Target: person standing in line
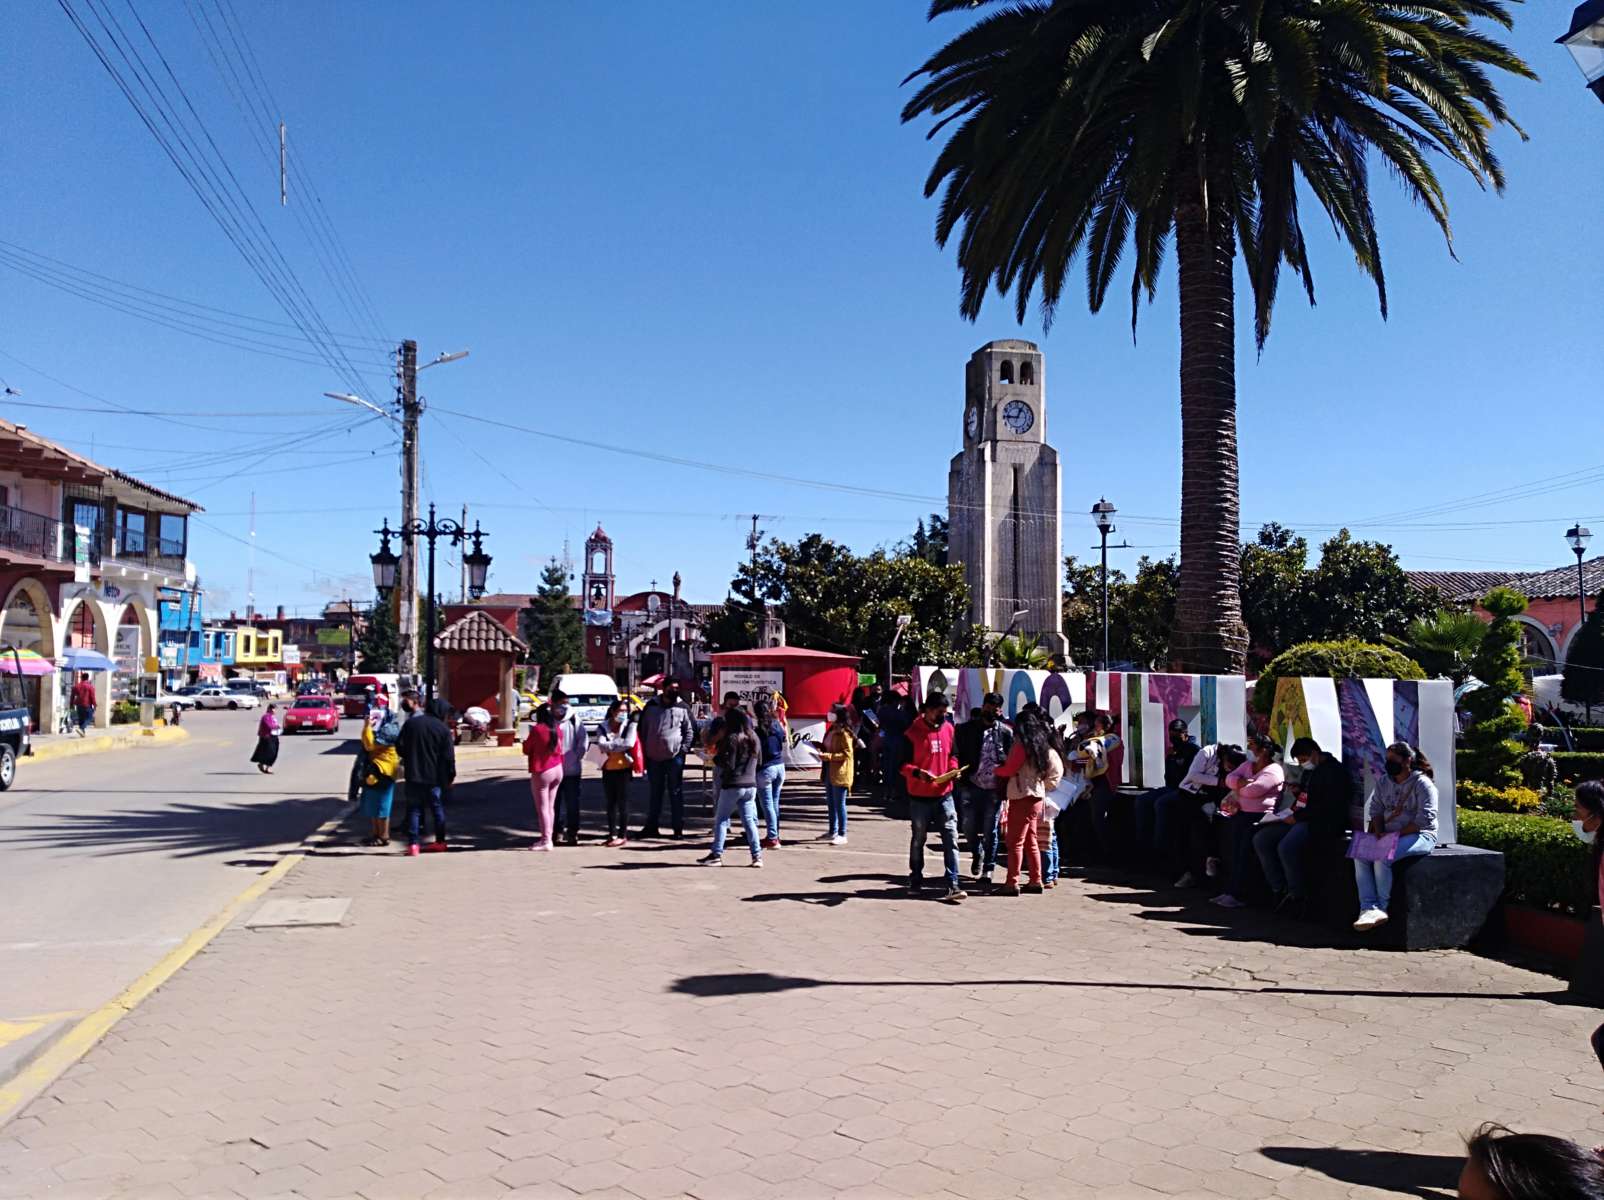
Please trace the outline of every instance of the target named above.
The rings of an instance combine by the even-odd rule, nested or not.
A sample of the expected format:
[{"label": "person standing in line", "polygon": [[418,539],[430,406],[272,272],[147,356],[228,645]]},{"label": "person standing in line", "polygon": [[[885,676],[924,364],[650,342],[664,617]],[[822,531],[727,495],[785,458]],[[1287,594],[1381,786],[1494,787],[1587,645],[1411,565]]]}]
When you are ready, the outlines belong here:
[{"label": "person standing in line", "polygon": [[1248,760],[1226,776],[1227,793],[1219,808],[1227,819],[1225,834],[1231,853],[1230,873],[1225,891],[1211,899],[1211,903],[1223,908],[1239,909],[1247,906],[1240,896],[1246,891],[1253,854],[1253,839],[1266,813],[1273,813],[1278,807],[1285,780],[1285,769],[1278,760],[1282,748],[1270,735],[1254,732],[1247,737]]},{"label": "person standing in line", "polygon": [[377,719],[365,719],[361,736],[362,760],[360,767],[361,809],[371,822],[370,836],[361,844],[371,847],[387,846],[389,842],[390,822],[399,763],[399,757],[396,746],[401,730],[400,723],[388,709],[380,709],[376,715]]},{"label": "person standing in line", "polygon": [[584,756],[589,747],[588,733],[577,712],[572,711],[567,694],[557,688],[552,692],[549,701],[557,721],[563,757],[563,776],[559,786],[556,805],[559,835],[566,846],[577,846],[579,839],[581,787]]},{"label": "person standing in line", "polygon": [[[1058,787],[1063,777],[1063,761],[1051,744],[1049,723],[1038,705],[1026,705],[1016,716],[1014,741],[1006,762],[996,769],[996,777],[1006,781],[1007,874],[1002,894],[1006,896],[1044,892],[1039,828],[1047,793]],[[1022,889],[1019,883],[1022,861],[1027,871],[1028,881]]]},{"label": "person standing in line", "polygon": [[958,765],[966,770],[955,789],[971,857],[971,875],[988,888],[997,862],[999,817],[1004,783],[997,779],[997,769],[1008,757],[1013,745],[1013,728],[1001,717],[1005,699],[998,692],[984,694],[980,707],[972,711],[970,719],[955,727],[954,750]]},{"label": "person standing in line", "polygon": [[556,798],[564,777],[564,758],[562,744],[561,723],[552,704],[548,702],[540,705],[531,718],[530,730],[523,745],[529,768],[532,797],[539,826],[539,839],[531,846],[532,850],[550,852],[555,846],[555,819]]},{"label": "person standing in line", "polygon": [[610,704],[597,741],[598,746],[606,756],[603,766],[603,787],[606,805],[608,837],[603,844],[608,847],[621,847],[628,843],[628,797],[629,783],[635,767],[635,754],[638,742],[635,716],[620,699]]},{"label": "person standing in line", "polygon": [[94,685],[88,672],[82,672],[70,691],[70,702],[73,709],[78,732],[81,738],[86,737],[86,729],[93,724],[98,697]]},{"label": "person standing in line", "polygon": [[669,802],[674,838],[683,837],[684,793],[683,782],[686,753],[696,742],[696,725],[681,698],[679,683],[671,680],[665,683],[660,694],[647,703],[641,715],[638,730],[643,745],[648,783],[648,810],[646,822],[638,835],[643,838],[661,838],[660,822],[666,793]]},{"label": "person standing in line", "polygon": [[406,715],[397,743],[397,749],[405,776],[404,788],[407,802],[408,856],[417,856],[421,850],[424,805],[430,807],[434,828],[434,839],[427,847],[430,852],[444,852],[447,848],[444,796],[454,782],[456,771],[454,743],[448,727],[438,714],[444,703],[436,700],[432,711],[423,711],[418,693],[409,690],[402,695],[402,709]]},{"label": "person standing in line", "polygon": [[1342,763],[1323,751],[1312,737],[1301,736],[1292,743],[1291,754],[1303,770],[1296,789],[1294,804],[1281,818],[1258,826],[1252,841],[1266,879],[1276,897],[1277,907],[1302,916],[1309,900],[1307,882],[1311,855],[1327,851],[1335,857],[1349,824],[1354,785]]},{"label": "person standing in line", "polygon": [[904,692],[888,691],[880,715],[881,745],[881,770],[884,792],[884,803],[889,809],[906,801],[908,796],[907,781],[901,770],[907,761],[908,745],[906,734],[916,715],[911,697]]},{"label": "person standing in line", "polygon": [[1432,766],[1423,752],[1400,740],[1387,747],[1384,763],[1385,777],[1379,780],[1363,808],[1363,830],[1380,840],[1397,834],[1394,851],[1383,860],[1353,859],[1360,900],[1360,913],[1353,926],[1358,932],[1368,932],[1388,922],[1394,864],[1397,860],[1429,854],[1436,846],[1438,797]]},{"label": "person standing in line", "polygon": [[948,701],[945,693],[934,692],[925,699],[921,714],[907,729],[908,760],[901,768],[908,792],[911,830],[908,891],[916,896],[922,891],[926,833],[932,824],[940,821],[946,883],[945,902],[958,903],[967,898],[960,886],[956,807],[953,797],[953,727],[946,719]]},{"label": "person standing in line", "polygon": [[832,708],[831,721],[820,756],[824,766],[824,775],[827,798],[828,829],[819,839],[834,845],[847,845],[847,801],[855,777],[856,741],[850,728],[847,706],[837,703]]},{"label": "person standing in line", "polygon": [[740,707],[725,710],[721,724],[708,741],[707,748],[714,752],[714,765],[719,781],[711,851],[698,861],[699,865],[715,867],[723,866],[723,852],[731,818],[738,810],[751,856],[751,867],[763,867],[762,849],[757,829],[757,776],[760,753],[758,742],[746,713]]},{"label": "person standing in line", "polygon": [[281,726],[276,713],[276,705],[270,703],[266,707],[257,727],[257,744],[252,756],[251,761],[257,764],[259,772],[270,775],[278,755]]},{"label": "person standing in line", "polygon": [[785,756],[788,740],[785,725],[777,718],[769,701],[759,700],[754,703],[754,724],[760,750],[760,759],[757,777],[758,799],[766,830],[762,845],[764,849],[780,848],[780,796],[786,775]]}]

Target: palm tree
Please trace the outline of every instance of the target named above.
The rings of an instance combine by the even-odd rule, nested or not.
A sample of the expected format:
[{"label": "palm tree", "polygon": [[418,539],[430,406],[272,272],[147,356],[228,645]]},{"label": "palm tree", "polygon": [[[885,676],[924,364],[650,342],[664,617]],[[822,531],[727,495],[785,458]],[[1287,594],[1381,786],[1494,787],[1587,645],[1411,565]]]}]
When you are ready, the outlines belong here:
[{"label": "palm tree", "polygon": [[1039,644],[1039,639],[1034,635],[1019,634],[1000,636],[992,647],[993,660],[996,665],[1008,668],[1045,670],[1050,666],[1052,657],[1049,651]]},{"label": "palm tree", "polygon": [[[1385,280],[1370,195],[1370,161],[1373,154],[1451,239],[1446,197],[1429,158],[1438,152],[1500,191],[1505,178],[1489,139],[1497,124],[1514,126],[1486,68],[1535,78],[1518,56],[1472,27],[1478,17],[1510,27],[1509,0],[1011,0],[932,55],[910,78],[926,80],[902,112],[904,121],[933,116],[932,138],[952,127],[926,182],[927,196],[945,187],[935,228],[943,247],[960,226],[961,313],[974,321],[990,286],[1013,294],[1021,323],[1038,288],[1044,326],[1051,326],[1073,260],[1084,250],[1089,306],[1099,311],[1122,256],[1130,253],[1133,334],[1141,295],[1151,298],[1173,234],[1179,279],[1182,436],[1181,565],[1173,652],[1182,670],[1239,673],[1248,646],[1239,600],[1239,522],[1233,266],[1240,253],[1253,294],[1256,341],[1264,347],[1283,262],[1298,275],[1312,303],[1314,288],[1298,206],[1300,189],[1318,201],[1377,288],[1383,318],[1387,308]],[[932,0],[929,16],[999,4],[1004,0]]]},{"label": "palm tree", "polygon": [[1470,672],[1470,664],[1488,629],[1487,623],[1470,612],[1461,610],[1443,609],[1428,617],[1416,619],[1410,622],[1402,638],[1388,640],[1417,661],[1430,673],[1437,676],[1447,675],[1457,686],[1464,683]]}]

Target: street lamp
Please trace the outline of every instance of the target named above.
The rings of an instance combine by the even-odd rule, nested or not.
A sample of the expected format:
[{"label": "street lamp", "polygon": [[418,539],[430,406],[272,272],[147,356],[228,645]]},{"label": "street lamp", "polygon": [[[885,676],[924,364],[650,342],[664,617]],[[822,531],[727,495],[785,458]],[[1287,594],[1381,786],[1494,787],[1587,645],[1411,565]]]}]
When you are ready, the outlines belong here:
[{"label": "street lamp", "polygon": [[1091,514],[1100,533],[1101,549],[1101,595],[1102,647],[1101,670],[1108,670],[1109,652],[1108,568],[1107,563],[1108,536],[1117,530],[1112,519],[1117,511],[1115,506],[1103,497],[1092,507]]},{"label": "street lamp", "polygon": [[887,664],[886,693],[889,694],[894,677],[894,653],[902,635],[913,619],[911,614],[898,614],[895,619],[895,630],[893,638],[887,653]]},{"label": "street lamp", "polygon": [[435,656],[434,633],[437,599],[435,591],[435,559],[436,541],[444,536],[452,546],[471,539],[473,549],[462,556],[469,573],[469,591],[475,600],[484,595],[491,556],[483,550],[482,539],[485,535],[477,522],[471,532],[457,521],[436,519],[435,506],[431,503],[427,522],[419,519],[403,523],[399,529],[390,531],[386,517],[380,530],[381,542],[379,551],[370,556],[376,584],[382,593],[395,585],[398,557],[389,549],[390,536],[397,536],[410,546],[420,536],[428,542],[427,581],[425,700],[433,701],[435,685]]},{"label": "street lamp", "polygon": [[1587,86],[1600,100],[1604,102],[1604,0],[1586,0],[1574,10],[1569,31],[1556,40],[1567,48],[1587,82]]},{"label": "street lamp", "polygon": [[[1566,539],[1577,558],[1579,619],[1578,635],[1587,618],[1585,579],[1583,565],[1583,558],[1591,537],[1591,531],[1578,522],[1566,532]],[[1590,703],[1586,705],[1589,724],[1591,720]],[[1604,0],[1599,1],[1604,5]]]},{"label": "street lamp", "polygon": [[323,392],[324,396],[336,400],[366,409],[394,423],[397,419],[393,414],[365,399],[350,393]]}]

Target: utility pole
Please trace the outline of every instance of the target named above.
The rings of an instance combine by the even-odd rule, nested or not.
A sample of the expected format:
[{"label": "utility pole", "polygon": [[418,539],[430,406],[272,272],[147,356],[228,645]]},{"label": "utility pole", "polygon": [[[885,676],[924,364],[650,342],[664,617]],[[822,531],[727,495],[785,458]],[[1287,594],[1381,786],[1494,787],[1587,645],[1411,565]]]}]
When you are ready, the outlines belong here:
[{"label": "utility pole", "polygon": [[[459,546],[459,603],[466,604],[468,597],[468,576],[466,559],[463,551]],[[461,510],[461,517],[460,524],[465,529],[468,517],[468,506],[464,504]]]},{"label": "utility pole", "polygon": [[766,603],[762,602],[759,597],[756,567],[756,557],[762,531],[757,527],[761,515],[754,513],[751,518],[752,528],[747,541],[750,557],[750,578],[755,616],[757,621],[756,640],[761,644],[763,629],[763,620],[766,615]]},{"label": "utility pole", "polygon": [[[410,528],[416,523],[419,486],[418,431],[421,409],[417,394],[417,343],[409,338],[398,347],[399,395],[402,418],[401,499],[402,528]],[[403,539],[397,574],[397,617],[399,640],[398,670],[400,674],[416,677],[418,670],[416,605],[417,581],[417,547],[415,539]]]}]

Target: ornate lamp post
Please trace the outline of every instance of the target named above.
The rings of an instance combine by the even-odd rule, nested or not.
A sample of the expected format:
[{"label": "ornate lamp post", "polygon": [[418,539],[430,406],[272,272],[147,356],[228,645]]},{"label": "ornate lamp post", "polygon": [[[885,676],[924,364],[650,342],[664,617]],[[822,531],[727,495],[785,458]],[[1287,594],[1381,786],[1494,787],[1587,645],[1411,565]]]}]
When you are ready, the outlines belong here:
[{"label": "ornate lamp post", "polygon": [[1604,102],[1604,0],[1586,0],[1575,8],[1568,32],[1557,39],[1570,53],[1585,77],[1587,87]]},{"label": "ornate lamp post", "polygon": [[[1583,558],[1591,537],[1591,531],[1578,523],[1566,532],[1566,539],[1577,558],[1579,619],[1578,635],[1587,618],[1585,578],[1583,566]],[[1586,705],[1587,719],[1591,722],[1591,708],[1590,703]]]},{"label": "ornate lamp post", "polygon": [[1100,498],[1099,502],[1092,507],[1091,514],[1100,533],[1101,549],[1101,600],[1102,654],[1100,668],[1104,671],[1108,670],[1109,650],[1108,568],[1107,563],[1108,536],[1117,530],[1112,519],[1117,511],[1116,507],[1104,498]]},{"label": "ornate lamp post", "polygon": [[436,681],[434,631],[436,617],[435,554],[437,540],[444,537],[450,545],[459,545],[471,538],[473,548],[462,556],[468,573],[470,596],[476,600],[484,595],[491,557],[482,547],[483,532],[477,521],[471,532],[458,522],[449,519],[436,520],[435,506],[431,503],[427,521],[416,519],[395,530],[390,529],[386,518],[380,531],[381,543],[379,551],[370,556],[374,572],[375,582],[382,594],[394,586],[399,557],[390,549],[390,537],[396,536],[409,545],[421,536],[428,542],[427,583],[425,700],[433,700]]}]

